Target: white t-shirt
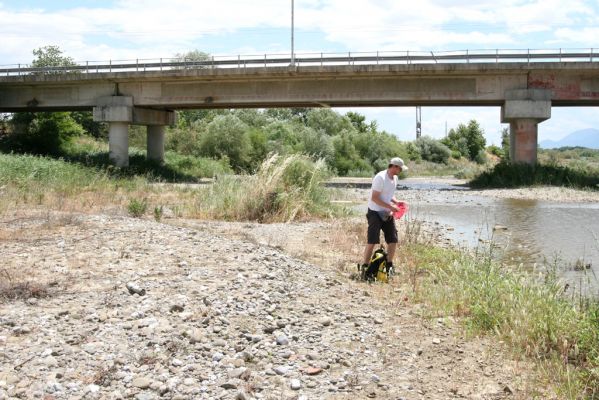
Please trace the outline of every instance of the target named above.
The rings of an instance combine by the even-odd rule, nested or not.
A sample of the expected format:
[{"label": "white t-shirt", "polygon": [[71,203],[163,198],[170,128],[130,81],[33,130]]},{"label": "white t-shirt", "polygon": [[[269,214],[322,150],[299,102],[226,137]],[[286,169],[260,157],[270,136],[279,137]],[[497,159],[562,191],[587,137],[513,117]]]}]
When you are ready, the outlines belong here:
[{"label": "white t-shirt", "polygon": [[397,176],[394,175],[393,178],[390,178],[387,172],[387,170],[383,170],[375,175],[372,182],[372,186],[368,203],[368,208],[374,211],[391,211],[387,208],[384,208],[375,203],[372,199],[372,195],[373,191],[381,191],[380,199],[384,202],[389,204],[394,195],[395,190],[397,185]]}]

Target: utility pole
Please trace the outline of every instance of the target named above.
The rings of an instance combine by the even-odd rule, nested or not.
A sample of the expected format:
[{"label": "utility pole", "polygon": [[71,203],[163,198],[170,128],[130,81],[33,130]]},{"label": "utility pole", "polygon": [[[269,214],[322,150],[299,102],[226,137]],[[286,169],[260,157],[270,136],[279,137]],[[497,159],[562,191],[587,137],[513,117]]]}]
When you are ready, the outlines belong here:
[{"label": "utility pole", "polygon": [[291,0],[291,66],[293,67],[295,66],[294,47],[294,0]]},{"label": "utility pole", "polygon": [[421,106],[416,106],[416,139],[420,138],[421,136]]}]

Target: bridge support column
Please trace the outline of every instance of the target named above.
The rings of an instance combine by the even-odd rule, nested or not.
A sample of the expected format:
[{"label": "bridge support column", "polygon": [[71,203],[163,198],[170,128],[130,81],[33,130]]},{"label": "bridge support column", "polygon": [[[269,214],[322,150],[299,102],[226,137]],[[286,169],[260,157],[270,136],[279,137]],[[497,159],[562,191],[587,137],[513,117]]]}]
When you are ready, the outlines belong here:
[{"label": "bridge support column", "polygon": [[128,149],[129,145],[128,138],[128,122],[109,122],[109,159],[116,167],[127,167],[129,164]]},{"label": "bridge support column", "polygon": [[510,160],[514,163],[520,163],[535,164],[537,160],[538,124],[551,117],[551,93],[549,90],[537,89],[523,89],[521,90],[511,90],[506,92],[506,100],[501,110],[501,122],[510,124]]},{"label": "bridge support column", "polygon": [[147,158],[162,164],[164,163],[164,154],[165,132],[165,125],[147,125]]},{"label": "bridge support column", "polygon": [[97,104],[93,109],[93,121],[109,122],[109,158],[117,167],[129,166],[128,151],[128,124],[147,125],[147,157],[162,163],[164,159],[164,139],[165,125],[175,125],[175,112],[168,110],[160,110],[138,107],[134,106],[132,97],[124,96],[110,96],[97,98]]},{"label": "bridge support column", "polygon": [[537,160],[538,126],[538,121],[534,119],[520,119],[516,120],[510,121],[510,161],[517,163],[521,163],[536,164]]}]

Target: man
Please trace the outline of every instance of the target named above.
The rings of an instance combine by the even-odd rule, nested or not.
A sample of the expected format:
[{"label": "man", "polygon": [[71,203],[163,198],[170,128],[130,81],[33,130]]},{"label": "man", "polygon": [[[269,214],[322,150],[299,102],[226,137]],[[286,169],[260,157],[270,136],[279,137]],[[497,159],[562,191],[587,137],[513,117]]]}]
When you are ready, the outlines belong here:
[{"label": "man", "polygon": [[380,244],[380,232],[382,229],[387,244],[388,262],[389,269],[392,270],[394,256],[398,240],[398,236],[397,231],[392,213],[398,210],[398,205],[399,201],[393,196],[397,185],[397,177],[401,172],[409,170],[401,158],[395,157],[390,160],[387,169],[377,173],[373,179],[370,197],[368,203],[368,210],[367,214],[368,226],[367,243],[364,252],[362,268],[368,265],[375,245]]}]

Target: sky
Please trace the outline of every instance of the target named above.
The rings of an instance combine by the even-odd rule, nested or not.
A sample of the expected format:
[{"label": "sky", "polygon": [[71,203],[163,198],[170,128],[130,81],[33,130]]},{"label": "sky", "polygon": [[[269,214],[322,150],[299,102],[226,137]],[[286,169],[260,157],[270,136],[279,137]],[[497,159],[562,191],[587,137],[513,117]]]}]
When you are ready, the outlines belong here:
[{"label": "sky", "polygon": [[[76,1],[0,0],[0,66],[30,63],[34,58],[32,50],[54,44],[76,62],[169,58],[195,49],[215,55],[240,55],[289,54],[291,50],[291,0],[171,0],[167,2],[155,0],[80,0]],[[410,1],[388,0],[293,0],[295,53],[335,53],[388,51],[440,51],[490,49],[575,49],[599,51],[599,0],[430,0]],[[422,107],[422,134],[438,138],[443,137],[446,131],[475,118],[484,129],[488,144],[500,144],[500,130],[508,126],[500,123],[500,107]],[[552,118],[539,124],[539,140],[558,140],[576,130],[599,127],[599,107],[552,108]],[[379,108],[338,108],[339,112],[356,111],[377,122],[380,128],[396,135],[402,140],[413,140],[415,136],[416,112],[414,107],[383,107]]]}]

